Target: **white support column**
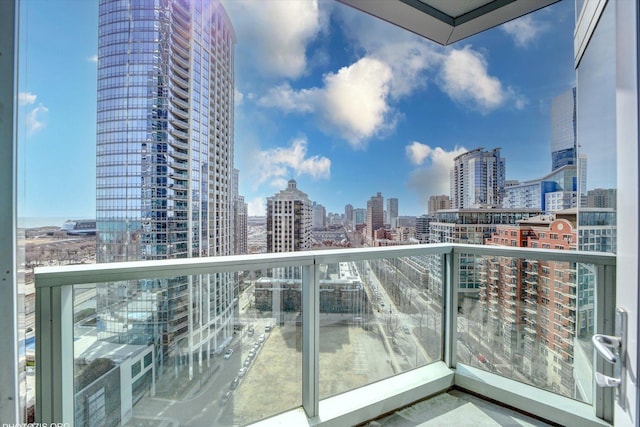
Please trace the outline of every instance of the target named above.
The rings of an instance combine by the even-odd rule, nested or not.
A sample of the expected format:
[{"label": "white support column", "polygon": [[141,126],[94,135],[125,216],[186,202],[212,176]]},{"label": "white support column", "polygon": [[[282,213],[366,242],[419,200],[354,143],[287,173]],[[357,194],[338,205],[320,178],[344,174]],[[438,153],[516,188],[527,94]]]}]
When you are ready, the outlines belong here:
[{"label": "white support column", "polygon": [[443,321],[444,347],[444,361],[449,368],[455,368],[457,361],[457,341],[458,337],[457,330],[458,302],[459,280],[459,254],[455,249],[442,256],[443,279],[442,277],[443,289],[443,311],[444,317]]},{"label": "white support column", "polygon": [[73,425],[74,417],[74,382],[73,305],[73,293],[72,286],[51,287],[36,288],[36,405],[35,422],[44,423],[64,422]]},{"label": "white support column", "polygon": [[19,377],[17,305],[16,214],[16,131],[16,92],[17,82],[16,65],[17,61],[16,32],[17,0],[0,1],[0,75],[3,76],[0,82],[0,149],[3,154],[0,158],[0,326],[0,341],[3,347],[0,365],[0,412],[4,423],[20,423],[20,418],[18,377]]},{"label": "white support column", "polygon": [[[597,270],[595,289],[595,329],[594,333],[598,333],[608,335],[614,335],[615,323],[616,290],[615,275],[615,268],[608,266],[598,266]],[[598,387],[594,385],[595,394],[594,397],[594,408],[596,416],[609,422],[613,421],[614,400],[615,390],[611,388]],[[613,365],[607,362],[594,351],[593,358],[593,367],[594,373],[599,372],[605,375],[613,377],[614,373]]]},{"label": "white support column", "polygon": [[318,416],[319,412],[319,331],[320,327],[318,274],[316,264],[303,266],[302,297],[303,304],[302,313],[302,337],[303,341],[302,354],[302,405],[308,417],[311,418]]}]

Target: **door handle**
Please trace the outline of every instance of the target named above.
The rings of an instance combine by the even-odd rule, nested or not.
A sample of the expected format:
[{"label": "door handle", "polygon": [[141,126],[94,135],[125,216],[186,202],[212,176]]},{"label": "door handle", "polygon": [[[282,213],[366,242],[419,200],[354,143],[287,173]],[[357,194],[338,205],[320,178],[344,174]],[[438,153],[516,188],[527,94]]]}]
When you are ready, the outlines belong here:
[{"label": "door handle", "polygon": [[[600,355],[609,363],[614,364],[618,361],[618,354],[621,347],[622,340],[620,337],[601,334],[594,334],[592,337],[592,342]],[[611,349],[617,350],[615,354]]]},{"label": "door handle", "polygon": [[600,372],[594,371],[594,375],[596,383],[599,387],[609,387],[616,388],[616,399],[619,405],[624,409],[626,405],[626,345],[627,323],[627,311],[617,306],[615,316],[615,335],[595,334],[592,337],[592,342],[597,355],[601,357],[607,362],[613,365],[613,376],[607,376]]}]

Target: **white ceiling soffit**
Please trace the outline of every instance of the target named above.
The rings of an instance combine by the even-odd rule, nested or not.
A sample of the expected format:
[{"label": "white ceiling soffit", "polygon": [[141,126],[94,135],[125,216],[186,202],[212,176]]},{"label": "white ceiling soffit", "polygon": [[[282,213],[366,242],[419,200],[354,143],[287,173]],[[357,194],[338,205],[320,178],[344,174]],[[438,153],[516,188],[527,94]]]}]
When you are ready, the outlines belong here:
[{"label": "white ceiling soffit", "polygon": [[343,3],[408,30],[442,45],[447,45],[463,39],[552,4],[560,0],[409,0],[337,0]]}]

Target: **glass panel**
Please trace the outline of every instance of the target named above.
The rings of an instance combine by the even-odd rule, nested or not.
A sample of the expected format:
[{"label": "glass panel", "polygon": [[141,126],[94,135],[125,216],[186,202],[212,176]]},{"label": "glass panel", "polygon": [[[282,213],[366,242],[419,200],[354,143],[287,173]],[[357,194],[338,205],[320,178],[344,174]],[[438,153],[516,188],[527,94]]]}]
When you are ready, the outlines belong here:
[{"label": "glass panel", "polygon": [[594,312],[595,265],[508,257],[462,255],[460,257],[460,281],[457,356],[459,362],[470,365],[565,396],[590,403],[592,399],[592,348],[591,341]]},{"label": "glass panel", "polygon": [[350,390],[442,359],[442,291],[430,272],[434,262],[439,264],[441,257],[414,256],[408,257],[319,265],[320,307],[320,399]]},{"label": "glass panel", "polygon": [[293,268],[187,276],[74,286],[74,344],[75,426],[95,425],[96,420],[107,425],[142,425],[149,420],[173,419],[184,425],[244,425],[301,406],[301,307],[292,312],[278,307],[266,284],[273,283],[283,270],[301,271]]}]

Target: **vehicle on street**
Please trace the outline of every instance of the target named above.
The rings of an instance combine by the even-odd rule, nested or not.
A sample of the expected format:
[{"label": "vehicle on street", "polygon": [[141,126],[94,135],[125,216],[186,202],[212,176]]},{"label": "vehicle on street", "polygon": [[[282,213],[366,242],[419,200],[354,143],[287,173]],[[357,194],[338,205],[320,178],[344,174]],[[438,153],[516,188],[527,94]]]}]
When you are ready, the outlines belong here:
[{"label": "vehicle on street", "polygon": [[240,369],[238,373],[238,377],[243,378],[247,371],[248,370],[244,367]]},{"label": "vehicle on street", "polygon": [[259,343],[260,343],[264,342],[265,338],[265,334],[261,334],[258,339]]},{"label": "vehicle on street", "polygon": [[232,356],[233,352],[233,349],[229,349],[225,351],[224,355],[224,359],[228,359]]},{"label": "vehicle on street", "polygon": [[404,327],[403,325],[403,330],[405,334],[410,334],[410,331],[409,327],[405,325]]},{"label": "vehicle on street", "polygon": [[227,391],[223,396],[221,400],[221,402],[223,405],[227,403],[230,399],[232,395],[232,391]]},{"label": "vehicle on street", "polygon": [[237,377],[235,377],[230,384],[230,388],[231,390],[235,390],[237,387],[239,383],[239,378]]},{"label": "vehicle on street", "polygon": [[266,325],[264,329],[267,333],[271,331],[271,325]]},{"label": "vehicle on street", "polygon": [[251,364],[251,357],[247,357],[247,358],[244,363],[244,366],[247,367]]}]

